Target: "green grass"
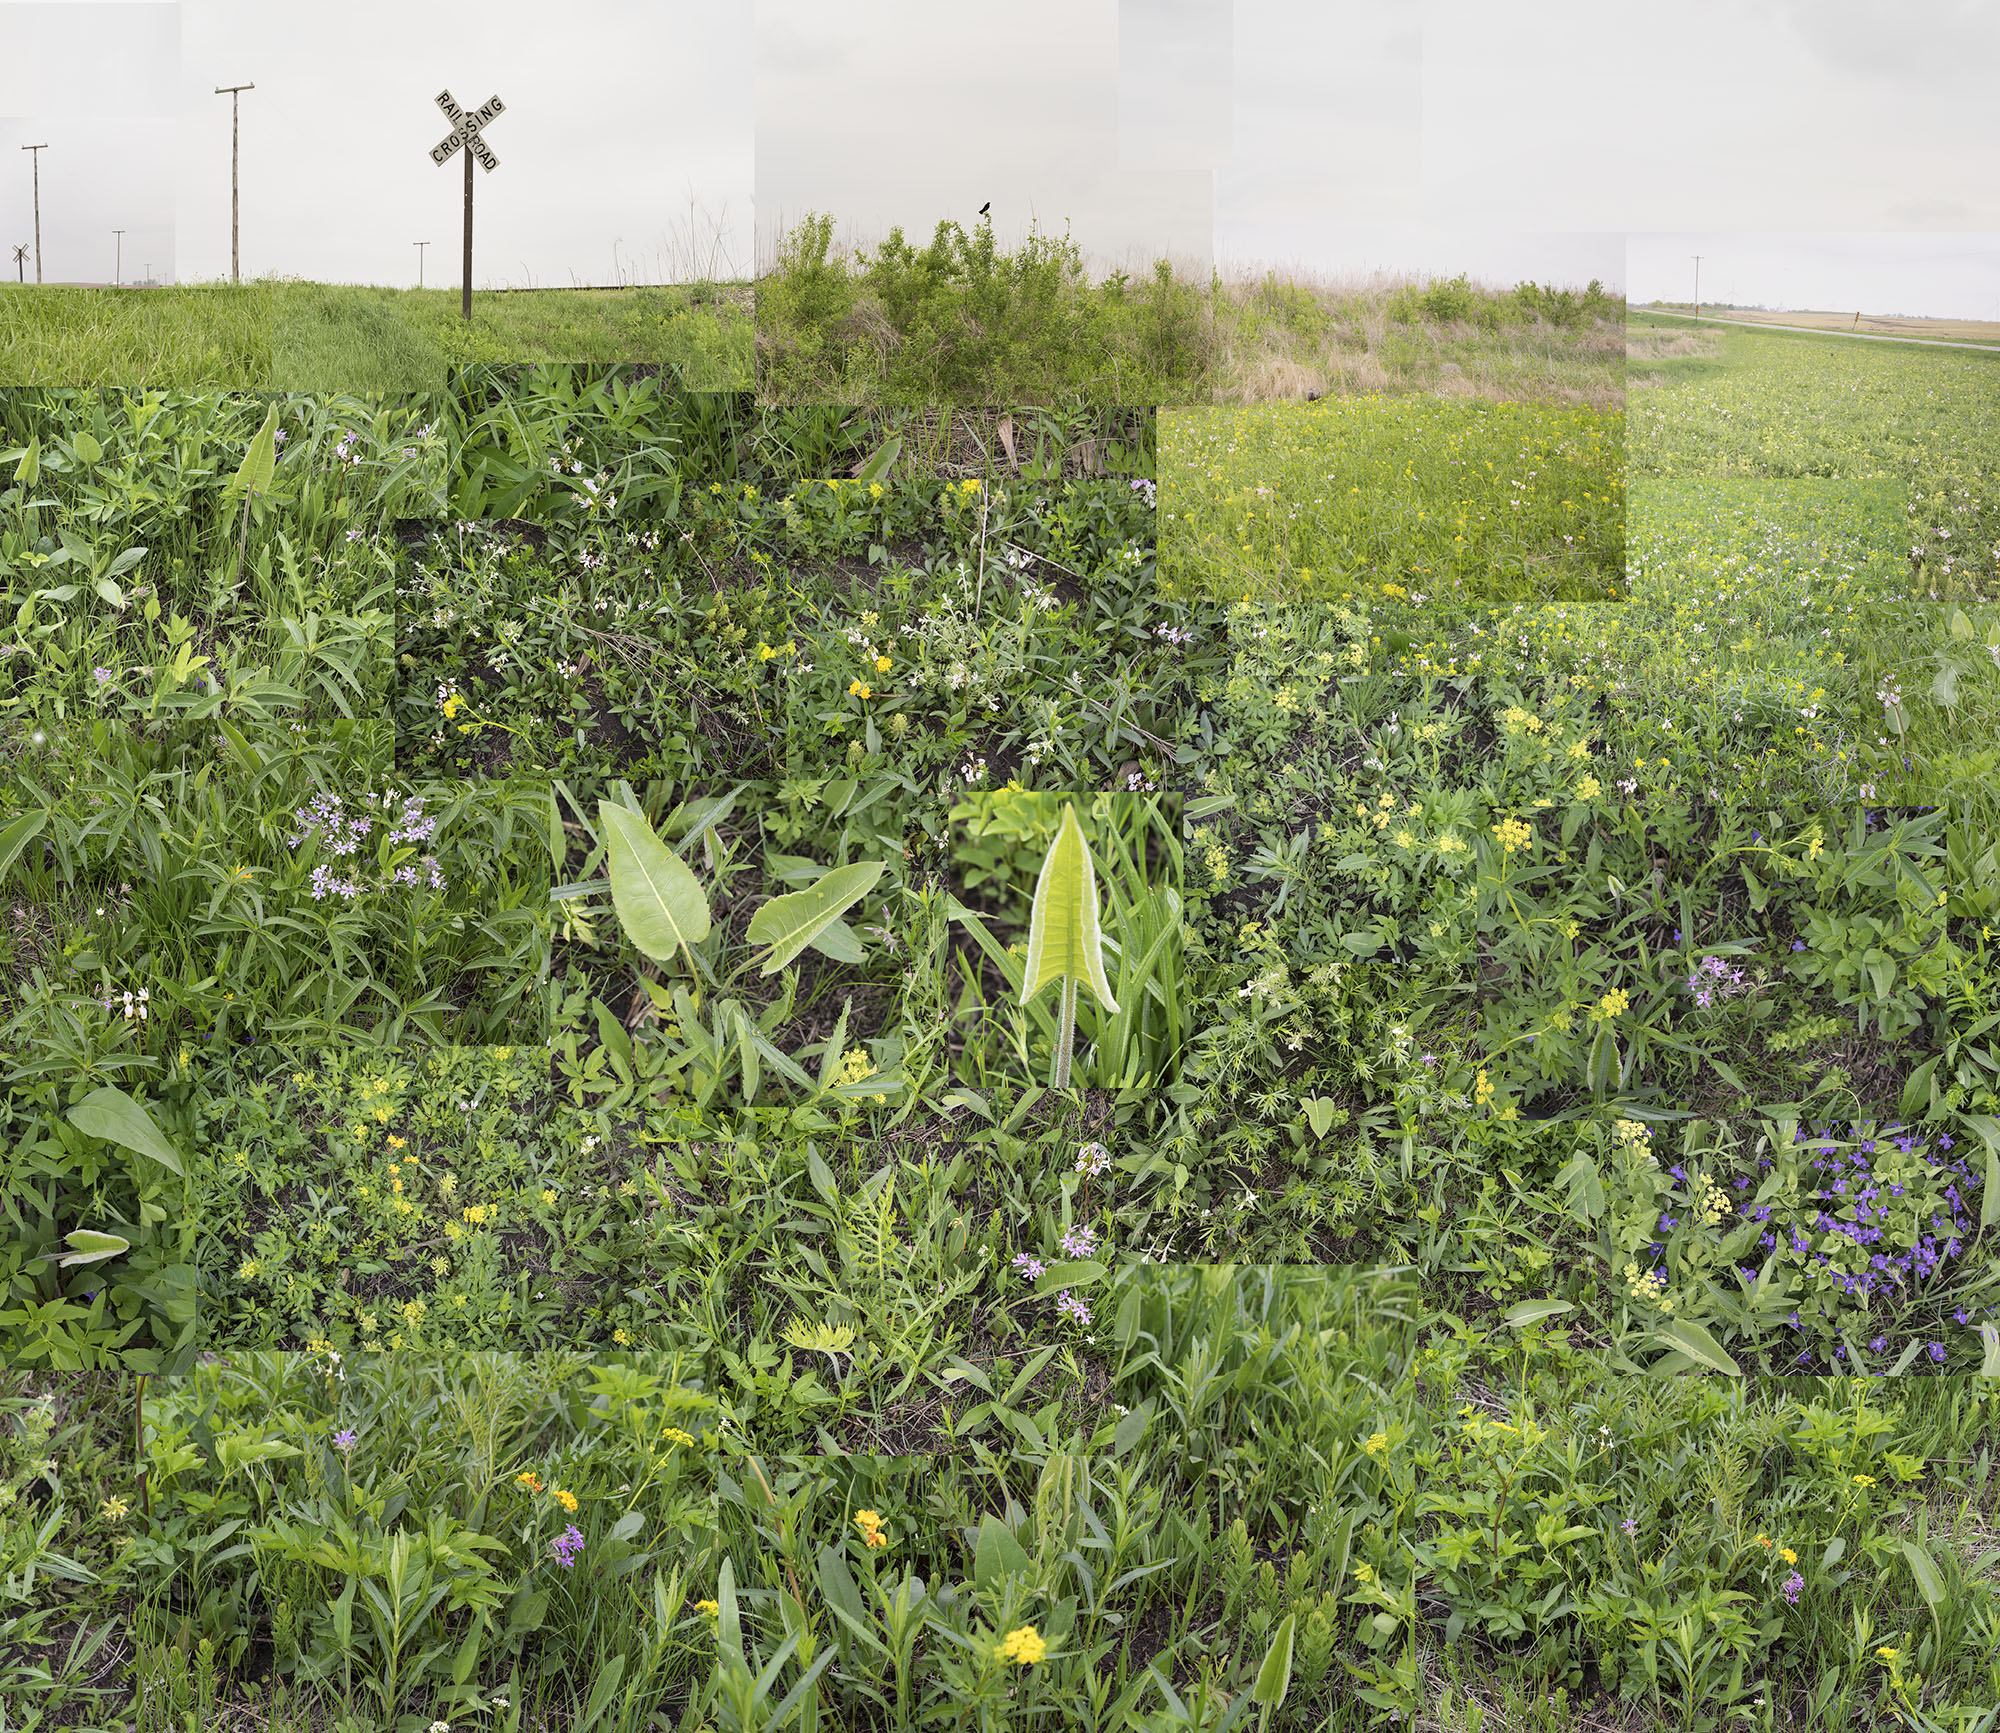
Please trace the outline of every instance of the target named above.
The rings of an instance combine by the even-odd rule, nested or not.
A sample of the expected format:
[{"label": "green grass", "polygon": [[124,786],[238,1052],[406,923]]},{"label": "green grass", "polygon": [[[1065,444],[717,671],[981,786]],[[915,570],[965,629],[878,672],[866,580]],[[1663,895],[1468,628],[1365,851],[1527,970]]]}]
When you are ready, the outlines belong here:
[{"label": "green grass", "polygon": [[1404,599],[1426,621],[1468,606],[1521,599],[1616,600],[1622,592],[1624,556],[1623,418],[1619,413],[1512,404],[1370,397],[1162,413],[1162,587],[1170,596]]},{"label": "green grass", "polygon": [[435,391],[449,367],[477,362],[636,361],[673,364],[697,390],[741,389],[750,382],[751,325],[743,286],[722,284],[598,291],[475,292],[471,327],[461,319],[458,289],[403,290],[262,280],[240,285],[208,284],[114,291],[0,286],[0,375],[17,384],[168,385],[325,392]]}]

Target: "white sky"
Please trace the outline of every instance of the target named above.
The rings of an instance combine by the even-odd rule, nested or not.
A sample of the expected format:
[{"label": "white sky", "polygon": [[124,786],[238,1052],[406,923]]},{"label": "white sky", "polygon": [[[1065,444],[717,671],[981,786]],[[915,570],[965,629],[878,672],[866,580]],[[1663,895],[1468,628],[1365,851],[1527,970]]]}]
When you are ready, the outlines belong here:
[{"label": "white sky", "polygon": [[474,171],[474,286],[662,281],[749,271],[749,0],[311,0],[186,0],[178,148],[182,275],[219,278],[229,272],[230,100],[215,87],[254,81],[241,100],[242,270],[337,282],[414,283],[423,239],[427,285],[459,281],[463,204],[461,156],[434,166],[428,151],[451,130],[434,97],[444,88],[468,111],[497,93],[507,108],[484,133],[500,167]]},{"label": "white sky", "polygon": [[1700,255],[1701,299],[1780,308],[2000,320],[2000,233],[1764,234],[1709,232],[1632,235],[1627,250],[1629,293],[1634,302],[1655,300],[1690,301],[1694,292],[1694,255]]},{"label": "white sky", "polygon": [[1543,228],[1654,232],[1690,229],[1897,230],[2000,229],[2000,128],[1995,125],[1994,79],[2000,68],[2000,6],[1985,0],[1532,0],[1527,8],[1474,0],[1428,0],[1425,29],[1423,158],[1429,220]]},{"label": "white sky", "polygon": [[[1158,66],[1161,55],[1121,42],[1119,0],[842,0],[758,0],[756,23],[756,167],[759,258],[768,258],[773,236],[815,210],[836,216],[836,242],[870,247],[898,225],[913,244],[926,244],[940,218],[973,227],[981,204],[991,201],[996,241],[1011,249],[1035,223],[1043,236],[1070,236],[1093,264],[1141,269],[1162,254],[1207,265],[1211,245],[1212,169],[1182,164],[1183,151],[1158,149],[1175,115],[1211,109],[1215,87],[1196,77],[1129,106],[1121,102],[1121,65]],[[1132,4],[1134,30],[1186,8],[1186,0]]]},{"label": "white sky", "polygon": [[[179,57],[180,7],[162,4],[12,3],[0,4],[0,273],[15,281],[14,244],[30,243],[24,278],[35,281],[34,235],[35,165],[39,164],[43,279],[48,283],[113,281],[121,245],[112,231],[123,227],[122,276],[127,282],[142,276],[149,260],[159,278],[171,271],[175,241],[175,187],[171,157],[161,146],[171,135],[172,91]],[[33,154],[19,148],[37,142],[49,147]]]},{"label": "white sky", "polygon": [[1001,244],[1068,231],[1096,267],[1144,268],[1154,258],[1362,274],[1378,270],[1622,286],[1627,234],[1635,263],[1690,232],[1738,247],[1726,298],[1878,302],[1992,316],[1977,276],[1992,255],[1945,245],[1952,236],[2000,231],[2000,141],[1991,88],[2000,60],[2000,0],[1534,0],[1009,0],[65,0],[0,0],[0,226],[28,234],[27,142],[42,141],[44,269],[51,280],[107,277],[113,226],[124,226],[127,263],[176,251],[183,276],[227,273],[229,106],[212,88],[243,80],[243,268],[336,281],[412,282],[416,239],[428,240],[426,281],[456,280],[461,170],[428,161],[447,126],[431,99],[445,86],[469,109],[497,92],[508,106],[489,131],[501,168],[476,175],[475,281],[492,286],[739,273],[809,209],[833,212],[844,243],[875,243],[895,224],[921,244],[943,216],[971,225],[988,199]]}]

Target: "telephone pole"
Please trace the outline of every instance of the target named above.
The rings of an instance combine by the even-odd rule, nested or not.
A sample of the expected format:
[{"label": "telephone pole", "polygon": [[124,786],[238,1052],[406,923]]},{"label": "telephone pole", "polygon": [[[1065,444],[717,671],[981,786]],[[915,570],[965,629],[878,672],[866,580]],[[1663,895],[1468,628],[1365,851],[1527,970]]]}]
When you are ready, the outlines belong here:
[{"label": "telephone pole", "polygon": [[429,241],[419,241],[412,244],[419,249],[419,289],[423,287],[423,264],[424,258],[423,249],[429,245]]},{"label": "telephone pole", "polygon": [[123,229],[114,229],[114,234],[117,238],[115,248],[114,287],[122,287],[122,239]]},{"label": "telephone pole", "polygon": [[1695,272],[1694,315],[1698,318],[1700,305],[1699,294],[1699,266],[1702,256],[1694,255]]},{"label": "telephone pole", "polygon": [[240,260],[238,240],[239,196],[238,161],[239,122],[238,116],[239,92],[254,88],[254,82],[234,87],[215,87],[215,94],[228,93],[232,94],[232,282],[240,282]]},{"label": "telephone pole", "polygon": [[[34,168],[34,250],[37,267],[37,282],[39,287],[43,280],[42,258],[40,248],[39,207],[39,178],[38,173],[39,157],[36,153],[31,158]],[[35,153],[47,147],[47,143],[36,145],[22,145],[22,149]]]}]

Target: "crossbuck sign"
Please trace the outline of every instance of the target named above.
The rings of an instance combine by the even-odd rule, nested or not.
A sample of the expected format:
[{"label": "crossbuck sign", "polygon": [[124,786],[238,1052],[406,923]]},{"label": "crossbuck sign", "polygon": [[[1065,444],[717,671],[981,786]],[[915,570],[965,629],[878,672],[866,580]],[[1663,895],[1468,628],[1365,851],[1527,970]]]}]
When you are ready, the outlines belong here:
[{"label": "crossbuck sign", "polygon": [[464,221],[462,315],[468,322],[471,317],[473,190],[472,166],[475,161],[488,173],[498,166],[498,159],[482,135],[482,128],[505,111],[502,101],[496,94],[470,113],[459,107],[448,89],[440,91],[435,100],[452,123],[453,130],[430,153],[436,165],[441,166],[459,149],[465,150],[464,177]]}]

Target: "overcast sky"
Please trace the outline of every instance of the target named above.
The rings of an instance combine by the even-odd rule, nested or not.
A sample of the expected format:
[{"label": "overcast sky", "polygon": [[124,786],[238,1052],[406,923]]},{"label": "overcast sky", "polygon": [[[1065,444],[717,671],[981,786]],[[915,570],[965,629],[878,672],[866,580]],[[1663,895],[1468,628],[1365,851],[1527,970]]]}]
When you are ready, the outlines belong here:
[{"label": "overcast sky", "polygon": [[2000,320],[2000,235],[1989,233],[1756,234],[1704,232],[1631,236],[1627,248],[1628,293],[1633,301],[1690,301],[1694,292],[1694,255],[1701,255],[1700,282],[1702,300],[1782,308]]},{"label": "overcast sky", "polygon": [[[507,107],[487,133],[501,168],[476,175],[475,282],[497,286],[740,273],[810,209],[833,213],[843,242],[875,243],[895,224],[922,243],[942,216],[971,225],[987,200],[1002,244],[1067,230],[1097,267],[1143,268],[1155,257],[1357,275],[1388,271],[1622,286],[1628,234],[1635,263],[1698,232],[1723,256],[1745,234],[1716,293],[1739,300],[1928,300],[1921,311],[1993,314],[1975,274],[1985,262],[1949,237],[2000,230],[2000,139],[1990,86],[2000,63],[2000,0],[1537,0],[1519,8],[1453,0],[753,0],[680,0],[0,0],[0,241],[29,235],[29,142],[42,142],[44,269],[51,280],[109,276],[113,227],[124,226],[127,265],[173,252],[184,277],[224,276],[229,266],[229,104],[213,87],[242,81],[244,271],[405,284],[427,239],[426,281],[455,281],[461,216],[461,170],[428,159],[448,127],[432,98],[445,86],[469,109],[497,93]],[[1941,238],[1923,246],[1866,239],[1923,231]],[[1842,255],[1875,258],[1875,276],[1855,276]]]},{"label": "overcast sky", "polygon": [[[39,165],[43,278],[46,282],[111,281],[119,270],[117,228],[123,228],[122,277],[136,280],[150,260],[158,277],[170,273],[174,256],[176,201],[170,145],[181,19],[180,6],[167,4],[14,3],[0,4],[0,266],[8,282],[16,279],[13,245],[30,243],[24,278],[35,281],[34,235],[35,165]],[[19,147],[39,142],[49,148],[32,154]]]},{"label": "overcast sky", "polygon": [[428,154],[452,129],[434,98],[444,88],[468,111],[498,94],[506,108],[484,131],[499,168],[474,171],[474,286],[664,281],[750,270],[750,0],[205,0],[185,0],[179,136],[181,274],[190,278],[228,275],[230,103],[215,87],[255,82],[242,96],[242,270],[338,282],[414,283],[423,239],[427,285],[459,281],[463,204],[462,155],[437,167]]},{"label": "overcast sky", "polygon": [[[759,0],[756,19],[756,181],[760,258],[809,211],[831,213],[848,244],[871,245],[899,225],[914,244],[929,241],[940,218],[976,225],[981,204],[989,202],[997,240],[1012,248],[1035,223],[1043,236],[1070,237],[1095,262],[1141,269],[1162,254],[1207,265],[1212,229],[1212,166],[1198,159],[1222,139],[1212,109],[1228,92],[1198,73],[1121,103],[1121,65],[1166,72],[1166,54],[1143,40],[1149,29],[1171,30],[1172,12],[1213,8],[1134,3],[1123,34],[1118,0],[844,0]],[[1200,148],[1173,139],[1175,120],[1184,117],[1202,128]]]}]

